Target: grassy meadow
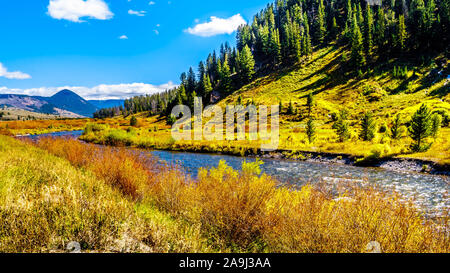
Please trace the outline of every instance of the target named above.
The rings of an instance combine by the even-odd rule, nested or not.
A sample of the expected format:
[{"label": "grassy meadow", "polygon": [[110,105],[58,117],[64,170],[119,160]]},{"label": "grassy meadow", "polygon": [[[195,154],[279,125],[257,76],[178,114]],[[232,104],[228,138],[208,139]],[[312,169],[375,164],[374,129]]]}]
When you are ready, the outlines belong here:
[{"label": "grassy meadow", "polygon": [[90,119],[87,118],[83,119],[50,119],[28,120],[24,120],[4,121],[0,122],[0,134],[13,136],[16,135],[25,135],[29,134],[33,135],[64,131],[68,131],[83,130]]},{"label": "grassy meadow", "polygon": [[365,252],[369,241],[379,241],[384,252],[448,252],[450,244],[448,215],[438,219],[427,219],[409,203],[398,202],[397,197],[368,188],[357,188],[342,184],[338,193],[333,194],[324,186],[307,186],[297,189],[280,186],[274,179],[260,172],[260,163],[244,163],[242,172],[235,171],[223,162],[216,168],[200,170],[198,177],[191,177],[175,166],[160,166],[140,152],[118,148],[103,148],[74,140],[46,138],[34,143],[21,142],[10,137],[0,136],[0,224],[0,252],[62,252],[69,241],[80,241],[83,251],[91,252]]}]

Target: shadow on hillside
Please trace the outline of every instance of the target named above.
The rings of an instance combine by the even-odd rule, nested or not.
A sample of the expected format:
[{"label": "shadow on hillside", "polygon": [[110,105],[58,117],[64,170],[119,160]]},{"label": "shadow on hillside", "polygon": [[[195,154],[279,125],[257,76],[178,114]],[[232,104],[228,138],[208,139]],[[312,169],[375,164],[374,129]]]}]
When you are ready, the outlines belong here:
[{"label": "shadow on hillside", "polygon": [[448,94],[450,93],[450,85],[449,83],[446,85],[442,86],[442,87],[435,90],[430,93],[431,96],[436,96],[440,98],[444,97]]},{"label": "shadow on hillside", "polygon": [[[342,66],[340,57],[343,50],[342,48],[337,52],[337,56],[329,63],[322,68],[306,77],[301,80],[304,81],[318,75],[324,75],[323,77],[310,84],[307,85],[294,91],[301,93],[311,90],[317,90],[312,93],[317,94],[327,90],[332,89],[337,86],[344,84],[350,79],[346,72]],[[355,84],[352,82],[349,87]],[[321,88],[319,87],[324,86]]]}]

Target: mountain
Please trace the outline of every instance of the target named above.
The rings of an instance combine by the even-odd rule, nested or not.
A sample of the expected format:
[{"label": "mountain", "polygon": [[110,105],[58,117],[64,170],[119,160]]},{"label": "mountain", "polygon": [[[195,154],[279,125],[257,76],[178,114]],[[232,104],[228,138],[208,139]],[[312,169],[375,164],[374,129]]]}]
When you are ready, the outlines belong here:
[{"label": "mountain", "polygon": [[97,108],[93,105],[72,91],[65,89],[60,91],[48,99],[48,102],[62,109],[87,117],[91,117],[96,110],[97,112]]},{"label": "mountain", "polygon": [[90,103],[99,109],[116,107],[120,106],[124,106],[124,100],[88,100],[89,104]]},{"label": "mountain", "polygon": [[3,106],[13,107],[24,110],[28,111],[44,113],[49,114],[55,114],[56,112],[55,106],[50,104],[45,98],[37,97],[32,97],[24,95],[4,94],[0,94],[0,105]]},{"label": "mountain", "polygon": [[91,117],[96,110],[97,112],[97,107],[93,105],[75,93],[69,90],[62,90],[51,97],[29,96],[25,95],[5,94],[0,94],[0,106],[10,107],[38,113],[42,113],[55,115],[63,117],[75,118],[86,117]]}]

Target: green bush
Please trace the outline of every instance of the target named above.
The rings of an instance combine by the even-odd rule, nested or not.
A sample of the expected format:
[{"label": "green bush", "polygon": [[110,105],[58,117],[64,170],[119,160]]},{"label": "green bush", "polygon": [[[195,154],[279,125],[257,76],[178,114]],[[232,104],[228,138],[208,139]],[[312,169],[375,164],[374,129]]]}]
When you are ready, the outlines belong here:
[{"label": "green bush", "polygon": [[133,142],[130,135],[125,131],[121,130],[111,130],[107,136],[106,135],[105,141],[107,145],[118,146],[130,146],[134,143]]},{"label": "green bush", "polygon": [[133,127],[137,126],[138,122],[137,118],[134,116],[130,119],[130,126],[134,126]]}]

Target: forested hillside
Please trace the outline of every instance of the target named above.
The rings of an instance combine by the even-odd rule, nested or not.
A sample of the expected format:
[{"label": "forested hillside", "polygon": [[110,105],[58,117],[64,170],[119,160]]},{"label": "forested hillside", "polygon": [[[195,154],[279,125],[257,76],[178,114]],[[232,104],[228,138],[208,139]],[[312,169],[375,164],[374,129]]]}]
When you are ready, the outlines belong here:
[{"label": "forested hillside", "polygon": [[[211,103],[211,91],[217,91],[213,99],[225,97],[256,78],[299,64],[309,63],[312,53],[330,44],[349,50],[341,52],[340,58],[333,63],[340,66],[342,72],[349,79],[358,77],[369,78],[380,69],[391,69],[395,78],[406,78],[409,71],[413,71],[415,76],[416,70],[423,66],[428,67],[433,61],[438,68],[446,68],[446,58],[448,54],[450,5],[448,0],[397,0],[383,1],[381,6],[376,1],[344,0],[277,0],[255,15],[251,24],[241,26],[237,33],[236,47],[232,47],[226,43],[221,46],[219,52],[213,51],[206,59],[198,64],[197,73],[192,67],[180,76],[181,84],[178,88],[157,95],[131,98],[125,104],[124,108],[119,107],[100,110],[95,117],[109,117],[121,114],[126,115],[143,111],[152,111],[153,114],[166,113],[176,104],[181,103],[191,105],[195,96],[202,96],[205,103]],[[389,66],[394,61],[401,64],[397,67]],[[439,55],[441,59],[435,60]]]}]

